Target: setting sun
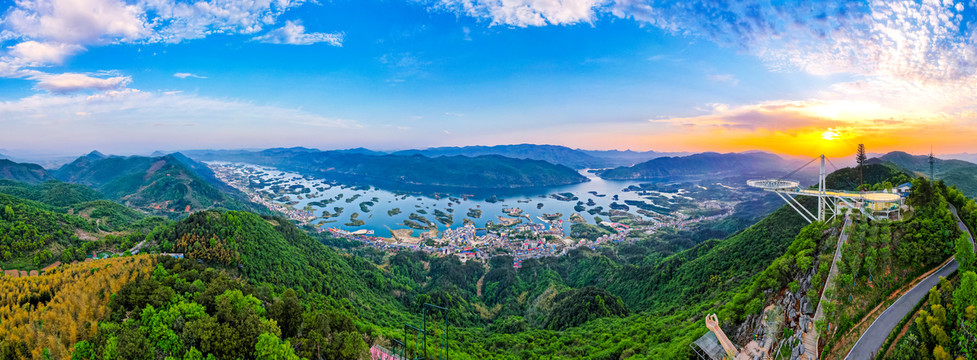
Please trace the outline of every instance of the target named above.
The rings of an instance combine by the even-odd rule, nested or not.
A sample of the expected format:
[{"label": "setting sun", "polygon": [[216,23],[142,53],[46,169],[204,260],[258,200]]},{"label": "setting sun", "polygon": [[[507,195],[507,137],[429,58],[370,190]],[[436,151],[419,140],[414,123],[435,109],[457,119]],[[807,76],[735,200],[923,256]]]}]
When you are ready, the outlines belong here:
[{"label": "setting sun", "polygon": [[831,141],[832,140],[836,140],[839,138],[839,134],[835,131],[832,129],[828,129],[822,133],[822,139]]}]

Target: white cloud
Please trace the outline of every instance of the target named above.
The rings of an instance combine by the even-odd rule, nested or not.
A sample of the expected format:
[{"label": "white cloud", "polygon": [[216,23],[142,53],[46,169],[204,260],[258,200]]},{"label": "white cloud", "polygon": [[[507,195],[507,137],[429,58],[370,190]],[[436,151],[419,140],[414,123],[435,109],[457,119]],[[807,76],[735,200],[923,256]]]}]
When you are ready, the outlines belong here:
[{"label": "white cloud", "polygon": [[66,57],[85,49],[78,45],[59,43],[42,43],[34,41],[22,42],[10,47],[9,54],[14,57],[14,62],[28,66],[58,65],[63,63]]},{"label": "white cloud", "polygon": [[19,0],[3,19],[4,26],[28,38],[79,44],[119,40],[124,41],[133,41],[145,38],[151,32],[143,20],[143,14],[139,6],[127,4],[118,0]]},{"label": "white cloud", "polygon": [[592,23],[595,18],[595,9],[609,1],[603,0],[438,0],[434,5],[439,8],[461,12],[473,17],[490,19],[493,25],[508,25],[520,27],[552,25],[566,25],[584,22]]},{"label": "white cloud", "polygon": [[53,93],[67,93],[85,90],[111,90],[123,88],[132,80],[129,76],[119,76],[104,78],[99,78],[77,73],[65,73],[61,74],[43,74],[32,76],[31,79],[38,81],[37,88],[43,89]]},{"label": "white cloud", "polygon": [[189,77],[194,78],[204,79],[208,78],[205,76],[201,76],[196,74],[183,72],[178,72],[173,74],[173,76],[178,78],[185,79]]},{"label": "white cloud", "polygon": [[270,31],[264,35],[252,38],[254,40],[267,43],[278,44],[307,45],[323,42],[333,46],[341,47],[344,36],[344,33],[305,33],[305,27],[298,22],[286,21],[285,26]]},{"label": "white cloud", "polygon": [[2,23],[11,36],[76,44],[89,44],[147,42],[162,42],[177,43],[184,40],[201,38],[213,33],[252,34],[259,32],[266,26],[274,24],[279,16],[287,10],[302,4],[303,0],[217,0],[186,2],[174,0],[137,0],[130,4],[120,0],[19,0],[4,17]]},{"label": "white cloud", "polygon": [[[0,57],[0,77],[26,78],[38,81],[36,88],[59,93],[87,90],[123,89],[131,80],[128,76],[103,78],[71,73],[49,74],[27,68],[62,64],[69,56],[84,50],[84,46],[96,46],[117,43],[178,43],[187,39],[201,38],[214,33],[235,34],[255,34],[276,23],[279,16],[289,9],[302,4],[304,0],[201,0],[190,2],[174,0],[17,0],[0,18],[0,43],[12,40],[22,40],[9,48],[6,56]],[[335,46],[341,46],[343,33],[306,33],[298,22],[287,22],[284,27],[272,31],[260,38],[269,42],[299,44],[326,42]],[[177,78],[200,77],[190,73],[176,73]]]},{"label": "white cloud", "polygon": [[267,26],[274,25],[281,13],[305,3],[301,0],[214,0],[185,3],[172,0],[140,0],[140,5],[145,8],[156,31],[150,41],[159,42],[177,43],[187,39],[198,39],[214,33],[237,34],[254,34],[260,32]]}]

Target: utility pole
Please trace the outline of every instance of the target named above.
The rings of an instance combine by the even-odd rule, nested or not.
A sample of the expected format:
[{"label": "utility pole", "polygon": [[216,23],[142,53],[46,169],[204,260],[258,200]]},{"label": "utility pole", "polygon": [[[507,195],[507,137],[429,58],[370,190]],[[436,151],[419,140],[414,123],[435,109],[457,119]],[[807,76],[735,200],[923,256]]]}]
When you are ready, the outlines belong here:
[{"label": "utility pole", "polygon": [[864,184],[863,171],[863,166],[867,159],[867,156],[865,150],[864,144],[858,144],[857,149],[856,158],[857,166],[859,171],[860,181],[860,188]]}]

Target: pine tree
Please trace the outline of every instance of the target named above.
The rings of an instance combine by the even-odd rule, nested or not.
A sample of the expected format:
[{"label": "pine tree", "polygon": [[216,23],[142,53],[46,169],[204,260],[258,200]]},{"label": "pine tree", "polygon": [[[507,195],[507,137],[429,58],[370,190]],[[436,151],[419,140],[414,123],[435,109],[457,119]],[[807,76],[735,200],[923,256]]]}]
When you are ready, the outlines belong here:
[{"label": "pine tree", "polygon": [[858,144],[857,149],[856,158],[857,166],[859,171],[860,181],[860,186],[864,185],[863,170],[864,165],[867,159],[867,156],[865,150],[864,144]]}]

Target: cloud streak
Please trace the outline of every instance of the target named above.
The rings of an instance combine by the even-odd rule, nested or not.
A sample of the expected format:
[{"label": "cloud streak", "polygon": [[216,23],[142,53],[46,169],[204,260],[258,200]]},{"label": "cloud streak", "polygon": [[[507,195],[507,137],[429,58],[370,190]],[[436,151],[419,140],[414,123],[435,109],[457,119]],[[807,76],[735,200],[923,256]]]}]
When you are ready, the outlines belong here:
[{"label": "cloud streak", "polygon": [[595,9],[607,1],[601,0],[461,0],[438,0],[431,4],[434,8],[462,13],[472,17],[490,19],[492,25],[504,25],[520,27],[552,25],[569,25],[583,22],[592,23],[595,19]]},{"label": "cloud streak", "polygon": [[85,74],[73,73],[64,73],[62,74],[43,74],[30,77],[33,80],[38,81],[36,87],[50,92],[62,94],[86,90],[110,90],[119,89],[125,87],[132,79],[128,76],[119,76],[104,78],[90,76]]},{"label": "cloud streak", "polygon": [[201,76],[196,74],[184,72],[178,72],[173,74],[173,76],[181,79],[192,78],[205,79],[208,77],[204,76]]},{"label": "cloud streak", "polygon": [[332,46],[341,47],[344,37],[344,33],[305,33],[305,27],[298,22],[286,21],[285,26],[270,31],[264,35],[255,37],[254,36],[253,40],[266,43],[277,44],[304,45],[309,45],[317,43],[326,43]]}]

